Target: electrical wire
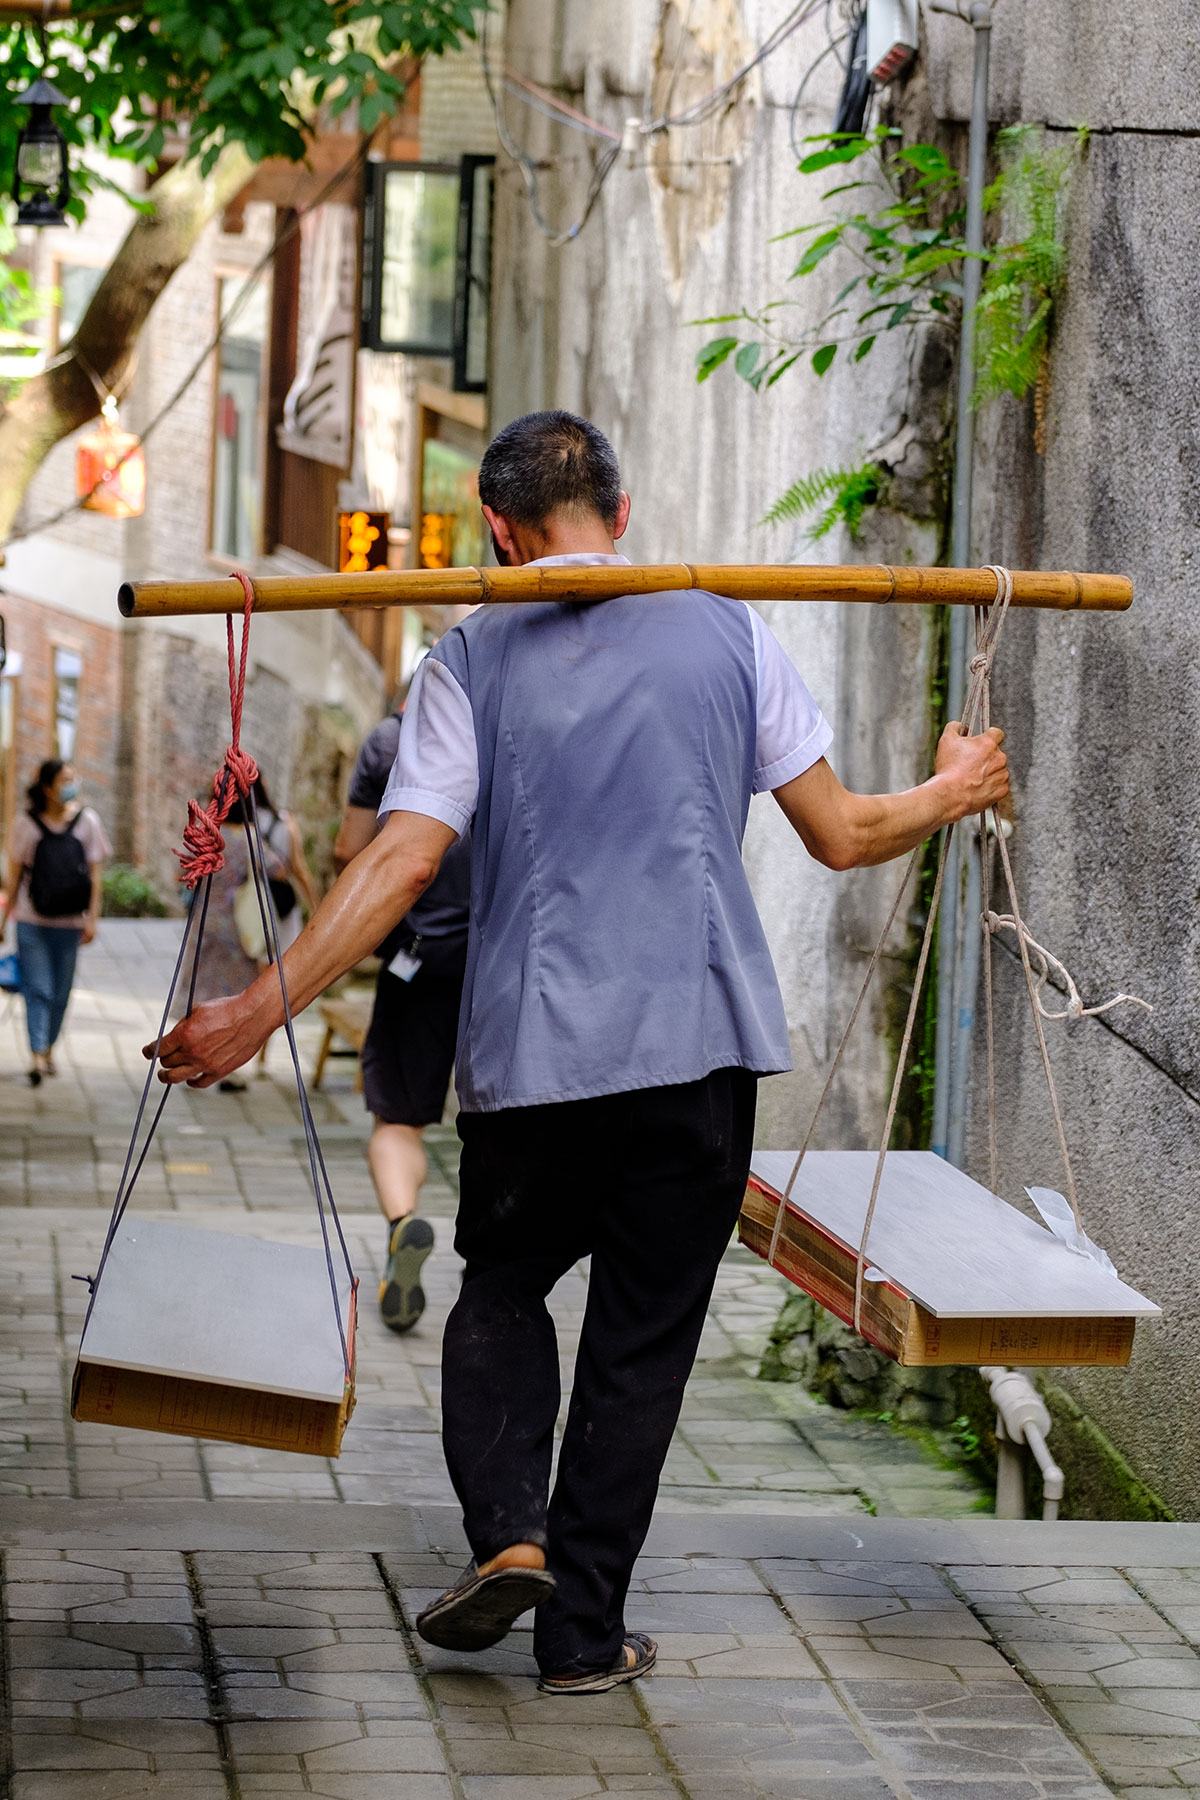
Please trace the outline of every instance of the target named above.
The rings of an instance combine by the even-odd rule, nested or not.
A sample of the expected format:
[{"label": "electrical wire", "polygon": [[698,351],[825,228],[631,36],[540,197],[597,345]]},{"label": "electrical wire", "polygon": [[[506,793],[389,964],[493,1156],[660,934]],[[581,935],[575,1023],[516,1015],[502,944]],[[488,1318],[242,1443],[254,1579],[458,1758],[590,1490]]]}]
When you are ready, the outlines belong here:
[{"label": "electrical wire", "polygon": [[[488,20],[485,14],[480,35],[481,64],[501,146],[519,169],[535,224],[552,247],[560,247],[578,237],[587,222],[622,146],[623,135],[567,105],[546,89],[504,64],[497,71],[491,60],[488,39]],[[539,166],[512,134],[497,89],[502,88],[536,111],[564,125],[608,140],[612,147],[598,159],[579,217],[567,228],[554,228],[542,207]],[[665,111],[657,119],[645,120],[638,128],[639,135],[649,137],[669,129],[701,125],[714,116],[735,89],[824,5],[827,17],[831,0],[801,0],[784,17],[750,59],[720,85],[675,115]],[[692,0],[684,18],[664,102],[669,106],[682,61],[684,38],[691,22]]]},{"label": "electrical wire", "polygon": [[[832,40],[817,57],[806,72],[791,104],[789,112],[789,140],[791,148],[798,162],[802,160],[806,153],[802,143],[797,141],[797,123],[798,115],[805,91],[811,78],[830,55],[837,55],[839,45],[846,40],[847,33],[841,38]],[[839,65],[843,66],[839,55]]]},{"label": "electrical wire", "polygon": [[534,96],[561,116],[561,123],[572,123],[596,135],[619,142],[621,134],[569,106],[550,91],[514,70],[505,62],[502,67],[504,85],[520,99],[526,99],[528,95]]},{"label": "electrical wire", "polygon": [[[331,178],[308,205],[295,211],[291,219],[276,235],[269,248],[245,276],[239,292],[218,324],[218,328],[165,403],[137,437],[137,441],[87,492],[49,516],[8,535],[4,546],[21,541],[50,529],[84,508],[87,502],[135,450],[142,447],[179,403],[204,370],[208,362],[251,299],[256,286],[283,248],[298,231],[303,218],[325,202],[333,192],[365,162],[370,144],[370,136],[363,136],[354,154]],[[76,354],[69,344],[45,371],[73,360]]]},{"label": "electrical wire", "polygon": [[[491,62],[488,38],[488,14],[482,20],[479,40],[481,67],[501,145],[520,171],[531,213],[539,230],[552,248],[559,248],[576,238],[585,227],[620,152],[621,143],[618,135],[579,114],[574,115],[577,130],[591,126],[612,141],[596,162],[585,196],[582,211],[570,226],[557,230],[547,218],[542,205],[538,165],[512,135],[496,87],[496,74]],[[531,104],[531,97],[521,94],[521,98]],[[561,122],[568,124],[573,122],[565,118]]]},{"label": "electrical wire", "polygon": [[703,123],[720,108],[720,103],[737,87],[768,57],[793,35],[795,31],[819,10],[824,0],[802,0],[784,18],[759,48],[753,57],[717,88],[676,115],[665,114],[641,128],[645,135],[651,135],[665,129]]}]

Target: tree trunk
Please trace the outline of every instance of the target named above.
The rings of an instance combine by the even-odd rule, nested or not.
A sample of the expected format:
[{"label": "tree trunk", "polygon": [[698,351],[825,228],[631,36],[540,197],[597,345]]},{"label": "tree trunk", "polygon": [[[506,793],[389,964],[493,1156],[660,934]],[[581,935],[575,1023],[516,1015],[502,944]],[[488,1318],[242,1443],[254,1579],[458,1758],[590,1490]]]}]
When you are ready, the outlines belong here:
[{"label": "tree trunk", "polygon": [[83,364],[84,360],[109,389],[118,389],[135,354],[138,337],[158,297],[191,252],[207,223],[227,206],[248,179],[254,166],[242,147],[226,147],[208,177],[202,177],[194,160],[174,166],[151,190],[154,212],[137,216],[95,292],[64,361],[26,382],[0,415],[0,544],[5,540],[33,476],[55,444],[99,414],[99,395]]}]

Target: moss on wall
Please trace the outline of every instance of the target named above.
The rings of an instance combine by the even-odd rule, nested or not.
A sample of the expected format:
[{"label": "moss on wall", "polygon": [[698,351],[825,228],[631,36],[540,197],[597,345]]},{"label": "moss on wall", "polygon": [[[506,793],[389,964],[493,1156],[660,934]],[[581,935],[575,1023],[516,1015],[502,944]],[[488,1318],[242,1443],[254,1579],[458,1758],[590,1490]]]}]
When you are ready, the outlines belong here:
[{"label": "moss on wall", "polygon": [[[973,1468],[988,1485],[994,1484],[996,1468],[995,1410],[985,1381],[974,1367],[900,1368],[807,1296],[797,1291],[787,1297],[766,1345],[759,1371],[761,1380],[798,1381],[819,1398],[842,1409],[884,1414],[899,1425],[958,1428],[959,1436],[972,1442]],[[1053,1419],[1050,1447],[1065,1476],[1065,1496],[1059,1516],[1069,1520],[1171,1521],[1175,1516],[1079,1405],[1050,1378],[1037,1382]],[[1031,1519],[1040,1517],[1042,1508],[1041,1475],[1030,1458],[1026,1512]]]}]

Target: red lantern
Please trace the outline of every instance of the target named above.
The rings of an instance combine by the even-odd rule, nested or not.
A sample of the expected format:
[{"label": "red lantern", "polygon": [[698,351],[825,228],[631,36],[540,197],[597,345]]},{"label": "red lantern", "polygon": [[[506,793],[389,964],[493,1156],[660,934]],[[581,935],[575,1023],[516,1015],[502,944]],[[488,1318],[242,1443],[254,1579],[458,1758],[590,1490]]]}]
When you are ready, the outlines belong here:
[{"label": "red lantern", "polygon": [[84,507],[121,520],[142,514],[145,506],[146,470],[144,453],[137,436],[121,429],[115,400],[111,395],[104,401],[101,423],[78,440],[76,458],[76,492]]}]

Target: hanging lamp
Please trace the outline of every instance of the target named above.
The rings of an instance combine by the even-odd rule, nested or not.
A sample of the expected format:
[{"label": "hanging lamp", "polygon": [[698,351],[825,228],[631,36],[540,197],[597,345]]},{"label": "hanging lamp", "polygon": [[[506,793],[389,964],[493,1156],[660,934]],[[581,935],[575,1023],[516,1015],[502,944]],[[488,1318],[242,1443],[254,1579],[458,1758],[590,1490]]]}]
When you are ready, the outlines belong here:
[{"label": "hanging lamp", "polygon": [[145,455],[137,436],[121,429],[116,398],[110,393],[103,400],[100,423],[78,440],[76,455],[76,492],[84,509],[96,511],[112,518],[123,519],[141,515],[145,509],[146,479]]},{"label": "hanging lamp", "polygon": [[71,196],[69,164],[66,142],[52,116],[53,107],[68,104],[65,96],[43,75],[17,97],[17,103],[30,107],[30,119],[19,134],[12,192],[17,207],[16,224],[36,227],[59,226],[66,222],[65,210]]}]

